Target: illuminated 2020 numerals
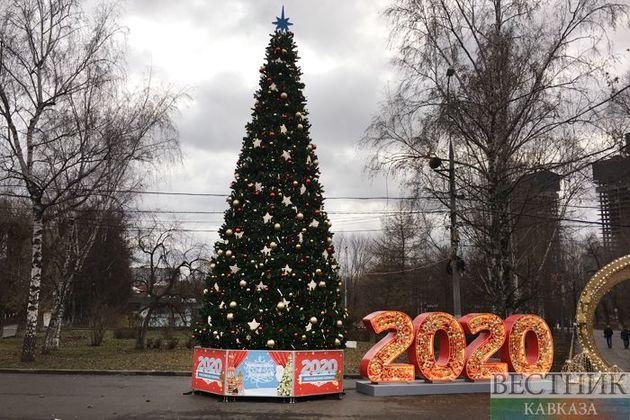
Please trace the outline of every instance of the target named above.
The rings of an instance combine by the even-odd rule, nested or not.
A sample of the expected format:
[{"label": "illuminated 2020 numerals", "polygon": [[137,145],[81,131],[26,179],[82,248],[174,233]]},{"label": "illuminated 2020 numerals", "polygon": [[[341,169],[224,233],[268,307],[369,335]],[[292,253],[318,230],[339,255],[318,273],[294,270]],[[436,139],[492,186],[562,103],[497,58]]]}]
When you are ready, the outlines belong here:
[{"label": "illuminated 2020 numerals", "polygon": [[467,335],[473,335],[478,334],[477,338],[466,347],[466,365],[464,371],[465,377],[471,380],[486,380],[491,378],[495,374],[506,374],[509,368],[505,362],[488,361],[488,359],[498,351],[506,340],[506,329],[503,320],[498,316],[494,314],[481,313],[467,314],[458,321]]},{"label": "illuminated 2020 numerals", "polygon": [[379,311],[366,316],[363,320],[367,328],[376,334],[386,331],[391,331],[381,340],[368,351],[360,362],[360,371],[362,376],[373,382],[406,382],[415,380],[415,373],[414,366],[410,364],[391,363],[411,345],[414,337],[414,328],[410,317],[402,312],[392,311]]},{"label": "illuminated 2020 numerals", "polygon": [[[502,374],[508,371],[526,374],[544,374],[550,370],[553,359],[553,340],[550,330],[543,319],[534,315],[512,315],[504,321],[495,314],[468,314],[457,321],[452,315],[441,312],[432,312],[419,315],[413,322],[406,314],[396,311],[379,311],[366,316],[363,320],[369,330],[377,334],[389,330],[388,335],[368,351],[361,361],[360,369],[362,376],[373,382],[409,382],[415,379],[415,367],[426,381],[451,381],[462,375],[471,380],[487,380],[494,374]],[[407,349],[409,360],[414,364],[391,363]],[[466,334],[479,336],[466,347]],[[502,361],[488,361],[498,351]],[[435,340],[439,343],[437,360],[435,356]]]},{"label": "illuminated 2020 numerals", "polygon": [[[464,367],[466,342],[464,332],[457,320],[452,315],[442,312],[432,312],[419,315],[413,322],[415,334],[414,345],[408,351],[409,358],[418,369],[423,378],[428,381],[447,381],[455,379],[460,375]],[[439,348],[437,361],[434,354],[436,337],[439,339]]]},{"label": "illuminated 2020 numerals", "polygon": [[504,322],[507,332],[508,338],[504,343],[500,352],[502,361],[507,362],[510,371],[526,374],[545,373],[551,369],[553,361],[553,340],[551,332],[545,321],[541,318],[535,315],[511,315]]}]

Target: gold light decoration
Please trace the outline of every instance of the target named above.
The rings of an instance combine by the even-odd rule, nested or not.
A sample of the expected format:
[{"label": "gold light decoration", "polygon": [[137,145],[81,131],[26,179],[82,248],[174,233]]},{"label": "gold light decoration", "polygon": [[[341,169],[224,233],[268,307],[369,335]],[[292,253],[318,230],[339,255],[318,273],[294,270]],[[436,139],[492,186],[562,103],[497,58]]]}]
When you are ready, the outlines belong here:
[{"label": "gold light decoration", "polygon": [[586,285],[581,295],[577,305],[576,316],[578,335],[585,357],[587,357],[593,370],[601,372],[614,372],[620,369],[615,365],[610,365],[602,356],[596,344],[594,336],[594,317],[597,306],[601,299],[611,290],[617,285],[630,278],[630,255],[626,255],[611,262],[597,272],[589,281]]},{"label": "gold light decoration", "polygon": [[508,370],[507,363],[495,361],[488,362],[488,359],[494,355],[502,346],[506,338],[506,330],[502,319],[498,315],[487,313],[473,313],[460,318],[459,321],[465,333],[470,335],[479,334],[475,340],[465,349],[465,364],[464,373],[465,377],[471,380],[490,380],[494,374],[506,374]]},{"label": "gold light decoration", "polygon": [[[408,350],[409,358],[415,364],[426,381],[450,381],[456,379],[461,373],[464,367],[466,342],[464,332],[460,324],[452,315],[442,312],[430,312],[419,315],[413,322],[415,333],[414,345]],[[435,357],[435,339],[438,332],[442,332],[439,336],[439,351],[437,361]]]},{"label": "gold light decoration", "polygon": [[390,331],[388,335],[382,339],[366,353],[360,363],[360,372],[362,376],[374,383],[383,382],[412,382],[415,378],[415,369],[413,365],[400,363],[391,363],[412,344],[414,336],[414,330],[411,318],[402,312],[394,311],[376,311],[362,319],[369,331],[378,334],[385,331]]},{"label": "gold light decoration", "polygon": [[552,366],[553,360],[553,338],[550,329],[543,319],[535,315],[524,315],[520,314],[508,317],[504,322],[508,337],[505,341],[501,349],[501,357],[502,361],[507,362],[509,371],[524,374],[545,374],[549,372]]}]

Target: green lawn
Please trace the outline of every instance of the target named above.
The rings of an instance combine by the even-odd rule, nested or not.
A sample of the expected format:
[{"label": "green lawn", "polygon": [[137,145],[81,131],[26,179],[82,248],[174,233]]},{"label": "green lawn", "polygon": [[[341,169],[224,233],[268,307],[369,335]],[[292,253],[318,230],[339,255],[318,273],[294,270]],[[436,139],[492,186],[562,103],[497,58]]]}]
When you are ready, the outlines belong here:
[{"label": "green lawn", "polygon": [[[184,332],[175,333],[180,343],[176,349],[170,350],[151,349],[139,350],[134,349],[135,340],[131,339],[113,339],[111,330],[108,332],[102,345],[98,347],[89,346],[88,330],[71,330],[62,334],[62,347],[59,351],[48,355],[36,354],[36,362],[28,363],[20,362],[19,358],[22,342],[21,338],[10,338],[0,339],[0,368],[72,369],[117,370],[143,370],[190,371],[192,362],[192,349],[187,349],[183,344],[188,340],[188,335]],[[345,356],[345,374],[358,374],[359,363],[361,358],[370,347],[370,343],[361,343],[357,349],[346,349]],[[158,337],[159,333],[151,331],[148,337]],[[38,337],[38,344],[42,343],[43,337]]]}]

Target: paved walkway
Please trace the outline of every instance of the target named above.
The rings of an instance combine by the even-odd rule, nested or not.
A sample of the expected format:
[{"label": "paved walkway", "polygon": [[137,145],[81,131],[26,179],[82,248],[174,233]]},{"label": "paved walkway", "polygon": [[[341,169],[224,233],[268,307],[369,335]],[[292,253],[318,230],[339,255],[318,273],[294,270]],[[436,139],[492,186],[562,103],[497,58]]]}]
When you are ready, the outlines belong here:
[{"label": "paved walkway", "polygon": [[358,394],[355,390],[355,381],[345,381],[346,395],[341,401],[331,397],[320,397],[294,404],[290,404],[277,400],[241,400],[225,403],[219,398],[207,395],[182,395],[190,389],[190,377],[61,375],[39,374],[0,374],[0,419],[94,419],[109,418],[176,419],[209,418],[271,419],[308,419],[312,418],[365,419],[418,419],[461,418],[476,419],[489,417],[489,396],[463,395],[376,398]]},{"label": "paved walkway", "polygon": [[624,349],[623,342],[621,339],[619,330],[614,331],[612,347],[610,350],[607,346],[606,340],[603,334],[603,330],[594,330],[594,334],[597,346],[600,352],[609,364],[615,364],[620,367],[624,371],[630,371],[630,349]]}]

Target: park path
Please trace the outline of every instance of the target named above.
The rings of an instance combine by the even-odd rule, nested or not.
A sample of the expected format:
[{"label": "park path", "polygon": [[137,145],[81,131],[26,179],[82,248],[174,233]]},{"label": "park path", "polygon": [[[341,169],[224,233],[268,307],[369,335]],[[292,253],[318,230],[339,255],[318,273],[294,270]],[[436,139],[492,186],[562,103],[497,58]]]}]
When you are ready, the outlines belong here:
[{"label": "park path", "polygon": [[603,334],[603,330],[594,330],[595,341],[600,352],[609,364],[615,364],[624,371],[630,371],[630,349],[624,349],[623,342],[621,339],[619,330],[614,331],[612,347],[610,350],[607,346],[606,340]]},{"label": "park path", "polygon": [[490,396],[477,394],[459,395],[395,397],[372,397],[357,393],[354,380],[343,381],[347,395],[340,401],[333,397],[321,397],[290,404],[278,400],[258,399],[238,400],[226,403],[211,395],[184,395],[190,388],[191,377],[102,375],[10,374],[0,374],[0,419],[113,419],[120,418],[163,419],[228,418],[251,419],[319,419],[323,418],[344,419],[451,419],[455,418],[488,419],[490,414]]}]

